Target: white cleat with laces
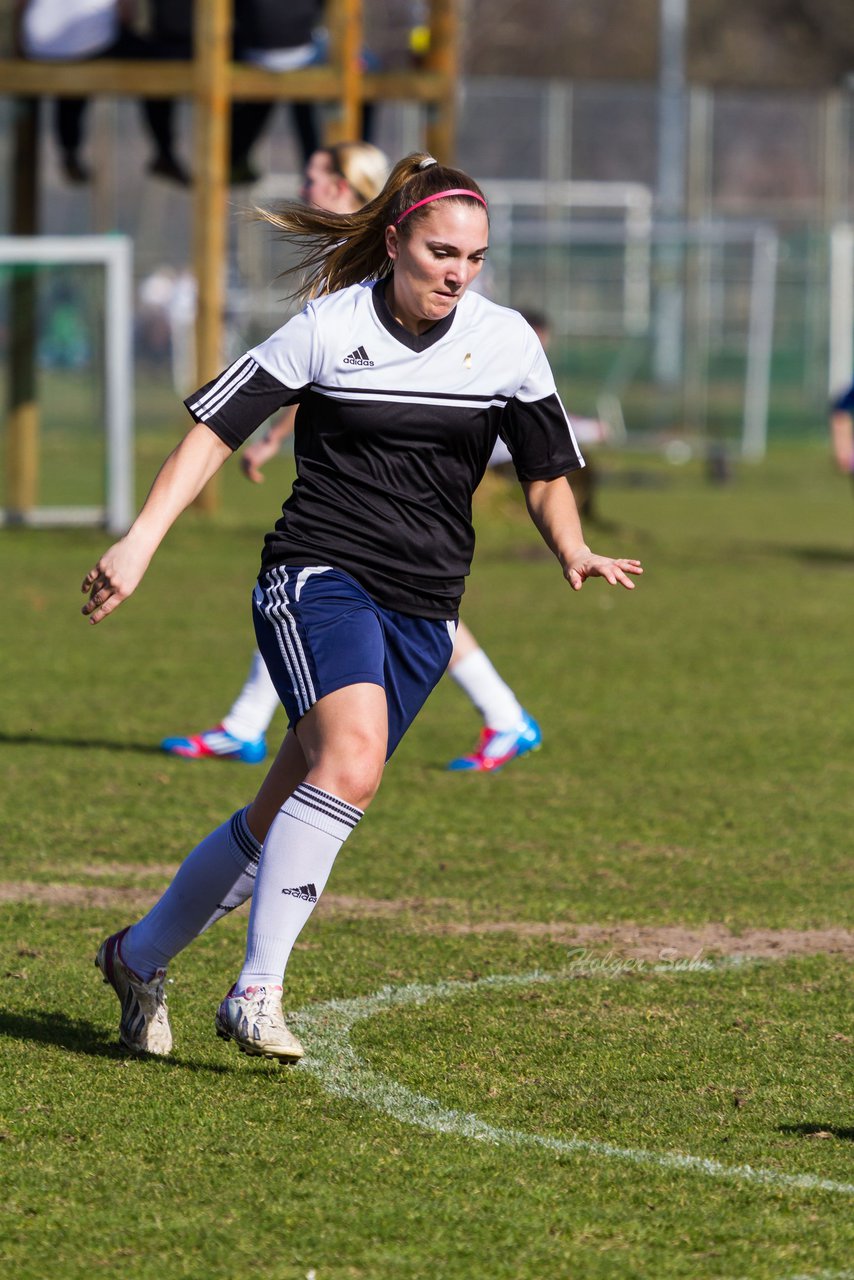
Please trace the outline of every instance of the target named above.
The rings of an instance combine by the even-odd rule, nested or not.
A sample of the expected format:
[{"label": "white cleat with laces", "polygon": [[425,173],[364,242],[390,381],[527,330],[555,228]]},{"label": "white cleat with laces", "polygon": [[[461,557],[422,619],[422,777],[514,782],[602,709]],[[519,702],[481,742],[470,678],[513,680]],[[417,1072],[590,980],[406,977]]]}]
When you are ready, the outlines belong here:
[{"label": "white cleat with laces", "polygon": [[239,1049],[248,1055],[265,1057],[287,1063],[297,1062],[304,1054],[303,1046],[285,1025],[281,1007],[282,989],[281,985],[249,986],[239,993],[234,987],[220,1004],[215,1020],[216,1032],[221,1038],[233,1040]]},{"label": "white cleat with laces", "polygon": [[129,930],[126,928],[102,942],[94,962],[103,975],[104,982],[112,986],[122,1006],[119,1033],[121,1043],[133,1053],[147,1053],[160,1056],[169,1055],[173,1043],[164,988],[165,969],[158,970],[148,982],[144,981],[123,962],[120,950],[121,940]]}]

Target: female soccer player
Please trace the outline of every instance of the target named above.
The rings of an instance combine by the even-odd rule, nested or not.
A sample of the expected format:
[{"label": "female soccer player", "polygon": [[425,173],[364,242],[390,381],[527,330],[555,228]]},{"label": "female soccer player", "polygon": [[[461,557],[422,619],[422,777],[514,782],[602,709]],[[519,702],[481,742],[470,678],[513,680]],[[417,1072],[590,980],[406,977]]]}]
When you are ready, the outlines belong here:
[{"label": "female soccer player", "polygon": [[232,908],[252,895],[245,963],[216,1014],[216,1030],[248,1053],[294,1062],[304,1051],[283,1020],[282,978],[293,946],[327,881],[338,851],[374,797],[389,757],[448,664],[459,603],[474,548],[470,501],[499,433],[510,449],[532,518],[575,591],[592,575],[631,589],[641,563],[596,555],[586,546],[566,474],[583,463],[542,348],[524,318],[467,290],[483,264],[488,244],[487,199],[469,176],[417,153],[397,163],[377,200],[347,217],[293,205],[271,220],[306,246],[301,263],[310,299],[303,312],[186,401],[196,423],[165,462],[133,527],[84,577],[84,616],[99,623],[135,590],[166,531],[228,457],[268,416],[286,403],[299,403],[295,437],[297,479],[274,530],[267,535],[253,601],[258,644],[290,719],[286,738],[254,801],[209,835],[186,859],[161,899],[141,921],[104,940],[95,961],[121,1001],[120,1039],[132,1050],[168,1054],[172,1041],[163,989],[166,965],[181,949]]}]

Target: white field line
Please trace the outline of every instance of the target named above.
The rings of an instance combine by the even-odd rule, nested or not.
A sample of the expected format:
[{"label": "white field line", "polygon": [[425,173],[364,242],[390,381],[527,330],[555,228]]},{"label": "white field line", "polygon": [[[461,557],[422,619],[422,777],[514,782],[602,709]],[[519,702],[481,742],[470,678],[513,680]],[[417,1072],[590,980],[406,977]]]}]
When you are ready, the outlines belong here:
[{"label": "white field line", "polygon": [[[778,1280],[854,1280],[854,1271],[847,1269],[842,1271],[822,1270],[818,1272],[808,1272],[788,1273]],[[734,1280],[750,1280],[750,1277],[740,1276]]]},{"label": "white field line", "polygon": [[[495,1145],[541,1148],[562,1154],[582,1153],[665,1169],[780,1188],[854,1195],[854,1184],[838,1182],[808,1174],[788,1174],[747,1165],[726,1165],[708,1158],[674,1152],[663,1153],[579,1138],[559,1139],[491,1125],[475,1115],[448,1108],[380,1074],[360,1058],[349,1040],[353,1024],[399,1009],[488,990],[522,987],[571,978],[577,971],[560,973],[530,972],[526,974],[493,975],[474,981],[443,981],[433,985],[415,983],[399,987],[386,986],[373,995],[312,1005],[290,1016],[290,1020],[309,1041],[309,1053],[298,1066],[314,1075],[329,1093],[358,1102],[399,1121],[434,1132],[455,1135]],[[717,963],[705,961],[695,967],[705,971],[732,967],[726,960]],[[672,965],[649,966],[649,971],[672,971]]]},{"label": "white field line", "polygon": [[[854,1271],[847,1269],[842,1271],[836,1271],[822,1270],[818,1272],[799,1272],[795,1274],[790,1273],[780,1278],[780,1280],[854,1280]],[[749,1277],[737,1277],[737,1280],[749,1280]]]},{"label": "white field line", "polygon": [[850,1270],[838,1271],[831,1271],[823,1270],[819,1272],[803,1273],[799,1273],[782,1277],[781,1280],[854,1280],[854,1271]]}]

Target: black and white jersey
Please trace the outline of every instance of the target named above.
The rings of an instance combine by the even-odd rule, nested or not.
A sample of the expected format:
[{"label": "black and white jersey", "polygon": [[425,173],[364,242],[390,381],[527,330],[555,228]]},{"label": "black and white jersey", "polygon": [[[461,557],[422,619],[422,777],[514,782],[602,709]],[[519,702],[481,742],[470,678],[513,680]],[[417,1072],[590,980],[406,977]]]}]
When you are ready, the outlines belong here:
[{"label": "black and white jersey", "polygon": [[421,336],[410,333],[391,317],[381,283],[355,285],[317,300],[185,402],[193,415],[235,449],[278,408],[298,402],[294,442],[297,478],[275,529],[266,536],[262,566],[328,564],[351,573],[382,607],[429,618],[455,618],[475,547],[470,504],[498,435],[506,442],[520,480],[554,479],[585,465],[537,336],[521,315],[467,291],[451,313]]}]

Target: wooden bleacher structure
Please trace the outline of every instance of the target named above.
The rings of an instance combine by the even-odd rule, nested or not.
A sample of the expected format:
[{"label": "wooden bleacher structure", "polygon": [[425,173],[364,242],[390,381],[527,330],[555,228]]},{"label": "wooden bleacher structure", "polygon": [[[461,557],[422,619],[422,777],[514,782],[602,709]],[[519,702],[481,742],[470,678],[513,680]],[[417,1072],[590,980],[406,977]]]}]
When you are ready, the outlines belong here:
[{"label": "wooden bleacher structure", "polygon": [[[191,61],[103,60],[63,63],[0,59],[0,94],[19,99],[10,180],[13,195],[12,234],[38,235],[38,159],[36,113],[26,107],[40,97],[83,96],[191,98],[194,104],[192,261],[199,286],[196,351],[198,385],[214,376],[222,366],[230,104],[232,100],[313,101],[334,107],[325,142],[358,138],[362,103],[385,100],[417,101],[427,110],[425,145],[438,158],[451,163],[455,148],[455,105],[458,70],[458,0],[430,0],[430,46],[419,69],[369,73],[361,70],[363,0],[327,0],[326,22],[330,35],[329,64],[281,74],[230,61],[233,0],[195,0],[194,55]],[[35,369],[35,316],[26,278],[16,284],[20,295],[12,306],[18,321],[10,348],[10,402],[7,426],[7,511],[23,512],[34,505],[38,466],[38,415]],[[210,485],[198,504],[209,509],[216,507],[217,488]]]}]

